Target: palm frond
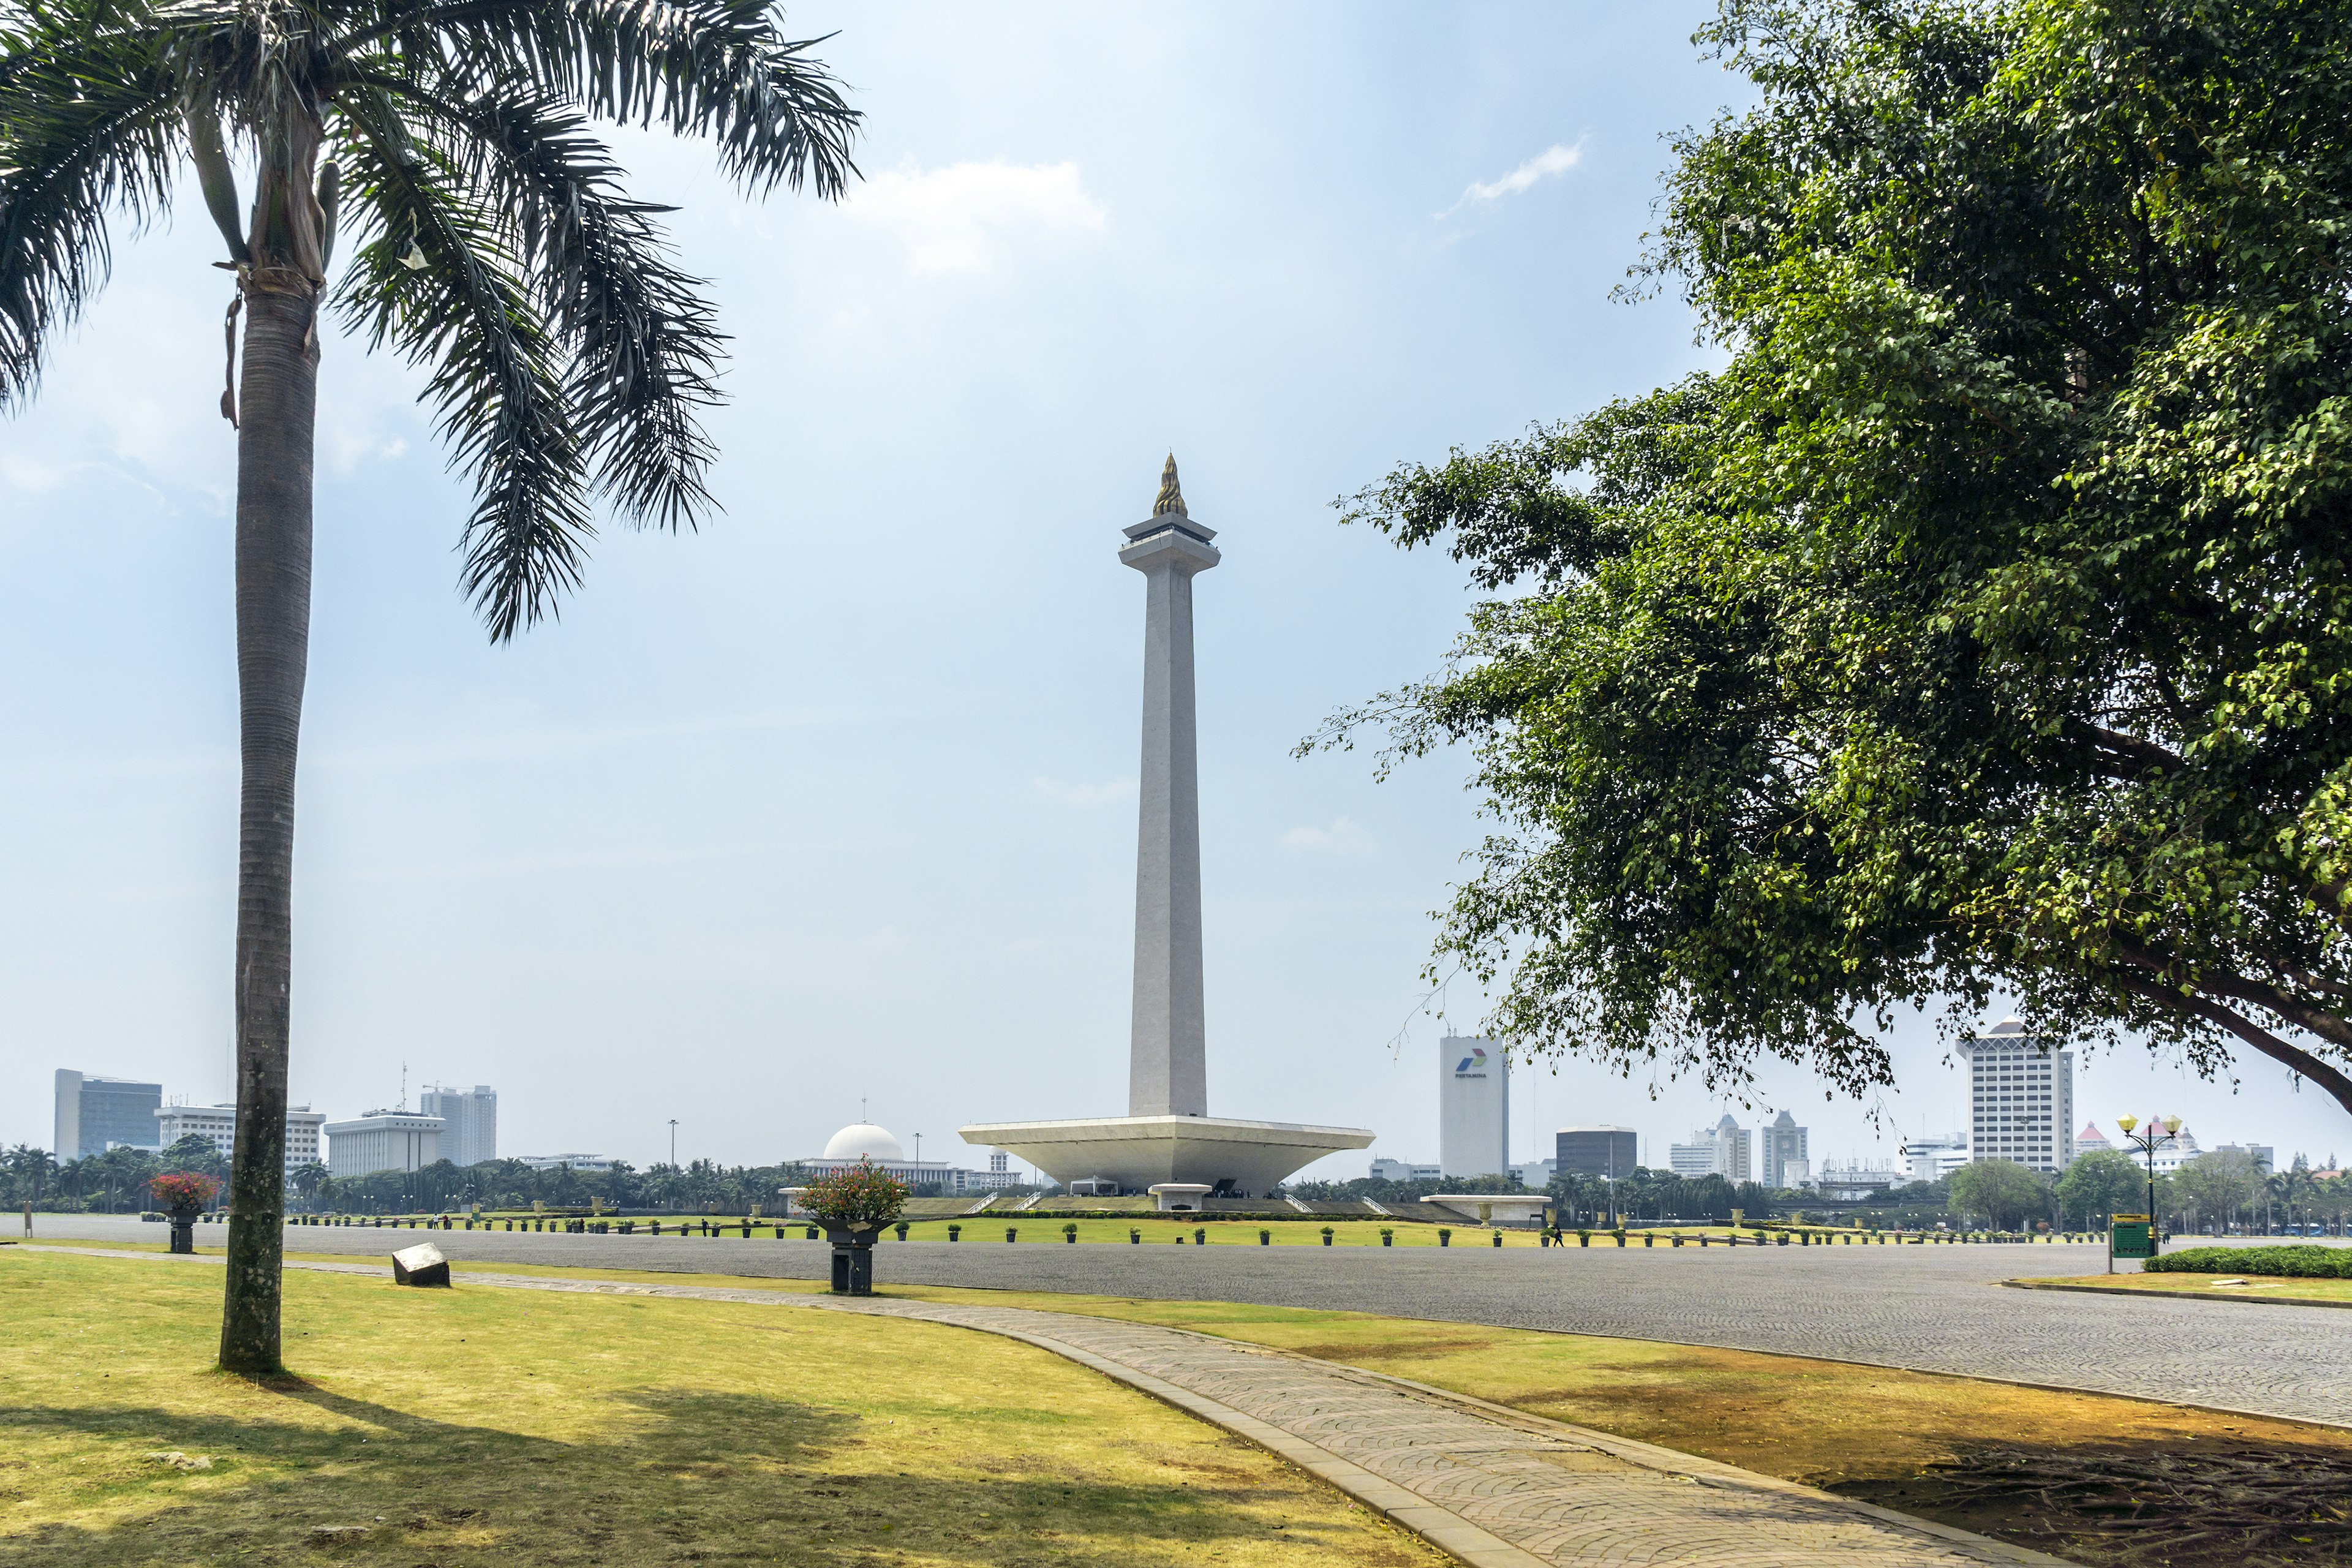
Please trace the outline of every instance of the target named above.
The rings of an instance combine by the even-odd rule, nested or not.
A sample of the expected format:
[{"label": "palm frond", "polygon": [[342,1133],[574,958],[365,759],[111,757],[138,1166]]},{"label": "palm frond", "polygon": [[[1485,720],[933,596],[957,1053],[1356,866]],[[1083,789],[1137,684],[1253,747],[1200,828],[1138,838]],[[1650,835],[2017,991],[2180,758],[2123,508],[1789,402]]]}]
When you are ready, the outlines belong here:
[{"label": "palm frond", "polygon": [[180,126],[175,86],[152,39],[95,29],[89,5],[34,5],[12,9],[0,31],[0,410],[27,399],[51,342],[102,285],[110,262],[107,216],[119,210],[143,225],[168,210]]},{"label": "palm frond", "polygon": [[780,33],[770,0],[391,0],[377,20],[338,41],[356,64],[381,43],[386,60],[434,61],[479,93],[509,82],[519,71],[541,91],[564,100],[597,119],[662,125],[679,134],[710,138],[719,147],[721,165],[745,190],[762,194],[781,183],[836,199],[857,171],[849,150],[861,117],[845,100],[830,71],[811,52],[823,39],[791,40]]},{"label": "palm frond", "polygon": [[592,535],[581,444],[563,388],[563,359],[554,333],[502,251],[495,212],[475,200],[462,172],[409,140],[383,98],[357,89],[343,96],[338,148],[345,179],[344,208],[357,241],[336,301],[348,320],[431,373],[425,396],[439,408],[439,433],[452,447],[452,462],[470,468],[479,499],[462,537],[464,586],[499,641],[555,612],[557,596],[579,584],[584,544]]},{"label": "palm frond", "polygon": [[491,94],[457,101],[409,82],[385,81],[384,89],[412,113],[417,135],[464,175],[483,210],[499,215],[507,245],[571,360],[564,383],[584,447],[596,467],[598,485],[631,520],[673,529],[694,523],[712,504],[703,479],[716,452],[700,428],[699,410],[718,401],[714,380],[723,341],[697,279],[677,270],[653,215],[664,209],[626,198],[605,147],[585,130],[581,114],[543,95]]}]

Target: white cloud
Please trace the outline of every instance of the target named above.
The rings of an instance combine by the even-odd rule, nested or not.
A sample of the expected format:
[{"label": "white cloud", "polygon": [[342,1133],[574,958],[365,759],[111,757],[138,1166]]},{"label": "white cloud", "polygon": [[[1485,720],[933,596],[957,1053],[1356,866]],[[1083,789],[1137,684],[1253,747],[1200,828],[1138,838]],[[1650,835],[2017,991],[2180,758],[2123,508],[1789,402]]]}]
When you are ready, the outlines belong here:
[{"label": "white cloud", "polygon": [[1574,144],[1555,144],[1529,158],[1510,172],[1491,182],[1475,182],[1467,186],[1454,206],[1439,216],[1443,217],[1473,202],[1488,203],[1526,191],[1543,179],[1563,174],[1580,164],[1586,139],[1581,137]]},{"label": "white cloud", "polygon": [[1139,782],[1131,779],[1111,781],[1102,784],[1076,784],[1038,776],[1032,779],[1033,789],[1048,798],[1066,805],[1085,806],[1134,800],[1139,793]]},{"label": "white cloud", "polygon": [[1347,817],[1341,816],[1334,819],[1328,827],[1301,826],[1293,828],[1283,836],[1281,842],[1286,848],[1313,853],[1356,856],[1374,853],[1378,846],[1370,834]]},{"label": "white cloud", "polygon": [[859,184],[843,205],[846,215],[886,230],[906,245],[909,268],[918,273],[983,272],[992,268],[1016,237],[1100,232],[1108,222],[1105,208],[1087,191],[1076,162],[1024,166],[997,162],[956,163],[925,173],[910,161]]}]

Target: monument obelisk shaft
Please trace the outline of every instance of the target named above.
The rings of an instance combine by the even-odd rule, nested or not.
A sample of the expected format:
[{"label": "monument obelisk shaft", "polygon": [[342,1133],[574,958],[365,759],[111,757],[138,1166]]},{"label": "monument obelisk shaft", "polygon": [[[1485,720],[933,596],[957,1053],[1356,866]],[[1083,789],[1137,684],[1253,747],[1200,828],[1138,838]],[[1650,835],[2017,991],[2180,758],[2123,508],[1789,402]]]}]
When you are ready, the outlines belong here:
[{"label": "monument obelisk shaft", "polygon": [[1213,531],[1191,521],[1170,456],[1151,518],[1123,531],[1130,542],[1120,552],[1121,562],[1146,575],[1147,595],[1129,1103],[1129,1116],[1207,1115],[1192,578],[1219,563]]}]

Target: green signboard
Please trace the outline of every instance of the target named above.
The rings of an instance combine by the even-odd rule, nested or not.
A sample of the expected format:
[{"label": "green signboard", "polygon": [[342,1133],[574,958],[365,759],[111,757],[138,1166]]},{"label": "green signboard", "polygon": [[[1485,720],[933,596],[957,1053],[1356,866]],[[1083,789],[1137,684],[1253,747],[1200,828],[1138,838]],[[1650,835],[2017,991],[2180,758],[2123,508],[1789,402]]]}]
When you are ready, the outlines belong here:
[{"label": "green signboard", "polygon": [[2111,1256],[2115,1258],[2145,1259],[2156,1256],[2155,1237],[2149,1216],[2142,1215],[2116,1215],[2112,1216],[2111,1239]]}]

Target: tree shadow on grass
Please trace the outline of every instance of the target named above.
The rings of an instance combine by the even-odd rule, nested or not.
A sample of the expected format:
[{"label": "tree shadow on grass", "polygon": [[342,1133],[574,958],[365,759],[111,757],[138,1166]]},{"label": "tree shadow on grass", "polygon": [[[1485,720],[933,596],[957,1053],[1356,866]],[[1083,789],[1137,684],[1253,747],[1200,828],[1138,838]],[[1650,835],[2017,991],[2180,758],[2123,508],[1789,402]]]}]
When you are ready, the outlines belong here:
[{"label": "tree shadow on grass", "polygon": [[[599,1396],[619,1409],[596,1436],[568,1442],[423,1415],[289,1379],[262,1387],[345,1419],[333,1427],[282,1419],[196,1415],[149,1407],[18,1407],[0,1413],[0,1441],[74,1436],[99,1456],[67,1503],[79,1517],[0,1535],[0,1568],[284,1562],[482,1568],[740,1560],[850,1568],[892,1548],[971,1563],[1055,1563],[1093,1568],[1178,1559],[1188,1549],[1240,1540],[1278,1543],[1290,1558],[1338,1532],[1285,1514],[1314,1483],[1269,1488],[1262,1464],[1190,1464],[1177,1485],[1118,1484],[1023,1454],[972,1454],[943,1474],[897,1474],[890,1441],[866,1416],[751,1394],[640,1386]],[[1427,1561],[1404,1543],[1372,1536],[1341,1555],[1351,1563]],[[211,1469],[186,1472],[142,1457],[174,1450],[212,1458]]]}]

